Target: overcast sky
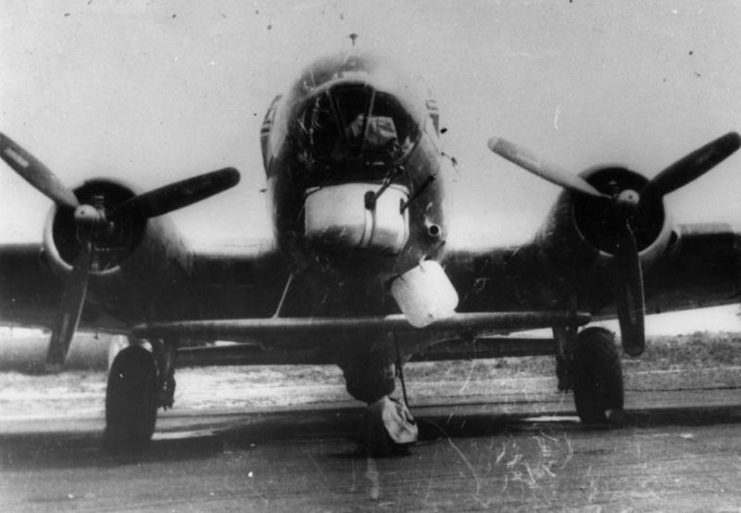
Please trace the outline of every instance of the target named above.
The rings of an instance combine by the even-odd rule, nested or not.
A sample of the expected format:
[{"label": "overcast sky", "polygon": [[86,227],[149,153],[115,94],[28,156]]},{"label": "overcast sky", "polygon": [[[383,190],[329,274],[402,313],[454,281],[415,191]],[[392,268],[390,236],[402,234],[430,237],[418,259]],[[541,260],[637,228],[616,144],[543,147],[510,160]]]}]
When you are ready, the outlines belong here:
[{"label": "overcast sky", "polygon": [[[28,149],[71,185],[93,176],[114,176],[145,190],[192,175],[227,166],[239,168],[243,182],[232,191],[175,214],[175,220],[191,240],[268,237],[270,231],[263,193],[264,179],[259,148],[259,124],[268,105],[311,58],[350,46],[349,33],[359,33],[358,46],[389,56],[409,69],[411,76],[423,75],[440,104],[446,149],[460,161],[451,195],[452,243],[476,243],[483,239],[507,241],[527,239],[541,222],[559,189],[488,153],[486,142],[491,135],[504,136],[575,172],[603,163],[620,163],[651,176],[686,153],[730,130],[741,130],[741,3],[732,1],[600,2],[569,0],[542,2],[453,1],[359,2],[325,1],[242,2],[112,1],[95,0],[55,1],[0,0],[0,129]],[[710,173],[668,198],[676,221],[741,221],[741,155],[736,155]],[[38,240],[50,202],[2,165],[0,172],[0,237],[1,242]]]},{"label": "overcast sky", "polygon": [[[408,68],[411,75],[423,75],[440,103],[447,149],[461,162],[451,200],[453,240],[526,238],[537,228],[558,188],[525,173],[487,151],[486,142],[492,134],[509,138],[576,172],[597,164],[619,162],[652,176],[681,155],[730,130],[741,130],[741,4],[737,2],[588,2],[583,0],[538,2],[369,2],[309,1],[251,2],[101,1],[36,2],[3,0],[0,41],[0,129],[31,151],[70,185],[92,176],[118,176],[143,189],[229,165],[239,168],[244,180],[235,190],[176,214],[176,221],[191,239],[257,237],[269,234],[258,140],[260,121],[269,102],[312,57],[350,46],[349,33],[359,33],[359,46],[388,55]],[[670,198],[678,221],[739,220],[741,154]],[[0,240],[38,240],[49,202],[4,166],[0,171]]]}]

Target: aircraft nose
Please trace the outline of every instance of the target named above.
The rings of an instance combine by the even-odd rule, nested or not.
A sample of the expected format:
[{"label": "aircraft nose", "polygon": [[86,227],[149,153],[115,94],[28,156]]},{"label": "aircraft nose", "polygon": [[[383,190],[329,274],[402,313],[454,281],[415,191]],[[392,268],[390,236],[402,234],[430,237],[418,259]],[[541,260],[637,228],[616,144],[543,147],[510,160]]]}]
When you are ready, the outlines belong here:
[{"label": "aircraft nose", "polygon": [[[305,218],[304,234],[309,242],[330,246],[336,249],[365,249],[394,254],[401,252],[409,238],[409,228],[408,209],[402,209],[402,205],[409,199],[409,190],[404,186],[394,184],[378,194],[381,185],[370,183],[348,183],[344,184],[309,188],[305,194]],[[369,193],[375,195],[375,199],[372,203],[366,200]]]}]

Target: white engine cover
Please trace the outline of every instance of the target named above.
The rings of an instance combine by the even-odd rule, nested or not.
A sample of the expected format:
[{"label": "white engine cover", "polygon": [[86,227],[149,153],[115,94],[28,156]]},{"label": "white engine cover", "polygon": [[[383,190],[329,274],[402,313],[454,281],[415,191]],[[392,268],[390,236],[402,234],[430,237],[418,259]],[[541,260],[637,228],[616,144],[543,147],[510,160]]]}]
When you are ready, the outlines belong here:
[{"label": "white engine cover", "polygon": [[409,237],[408,209],[402,212],[401,205],[408,200],[409,192],[405,186],[392,185],[378,198],[374,209],[370,210],[365,207],[365,196],[368,191],[378,191],[380,184],[358,183],[349,183],[308,189],[305,196],[305,235],[308,239],[337,245],[347,248],[375,249],[398,254],[404,247]]},{"label": "white engine cover", "polygon": [[391,292],[399,307],[412,325],[419,328],[427,326],[436,320],[452,316],[455,312],[459,299],[458,294],[440,264],[432,260],[427,260],[396,278],[391,285]]}]

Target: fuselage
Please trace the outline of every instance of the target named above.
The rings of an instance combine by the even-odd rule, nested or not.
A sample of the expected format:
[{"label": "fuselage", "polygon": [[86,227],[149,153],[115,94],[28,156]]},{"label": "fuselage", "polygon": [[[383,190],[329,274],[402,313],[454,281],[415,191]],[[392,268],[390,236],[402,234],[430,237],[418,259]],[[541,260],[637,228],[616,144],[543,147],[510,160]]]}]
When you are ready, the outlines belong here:
[{"label": "fuselage", "polygon": [[422,260],[438,258],[444,244],[446,232],[443,214],[443,181],[440,176],[441,158],[438,142],[439,130],[436,105],[426,92],[416,87],[413,80],[374,56],[352,52],[339,54],[319,59],[304,69],[285,94],[276,98],[266,114],[262,134],[262,147],[275,235],[280,248],[289,258],[294,270],[334,274],[338,279],[357,282],[385,281],[413,267]]}]

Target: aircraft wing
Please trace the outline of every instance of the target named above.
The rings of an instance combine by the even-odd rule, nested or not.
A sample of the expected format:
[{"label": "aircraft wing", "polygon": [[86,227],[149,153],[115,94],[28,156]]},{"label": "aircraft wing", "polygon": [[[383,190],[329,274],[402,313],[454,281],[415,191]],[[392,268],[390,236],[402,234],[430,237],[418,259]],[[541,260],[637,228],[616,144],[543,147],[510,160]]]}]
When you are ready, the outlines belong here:
[{"label": "aircraft wing", "polygon": [[211,340],[255,341],[289,346],[291,341],[308,337],[316,341],[351,340],[353,333],[392,333],[398,336],[415,338],[419,336],[431,339],[448,339],[452,338],[471,339],[487,333],[502,333],[559,326],[585,325],[590,319],[589,314],[554,311],[521,311],[517,312],[497,312],[463,313],[440,319],[423,328],[414,328],[404,316],[399,314],[379,317],[289,318],[183,321],[143,324],[135,326],[132,330],[133,335],[143,338],[164,338],[169,337]]},{"label": "aircraft wing", "polygon": [[[287,278],[287,267],[270,251],[252,251],[248,256],[242,248],[191,255],[184,271],[187,280],[158,281],[152,289],[139,289],[133,280],[123,282],[133,289],[127,292],[148,307],[166,299],[172,307],[167,318],[148,318],[145,313],[126,312],[128,318],[117,317],[94,301],[87,302],[80,327],[152,338],[174,336],[183,340],[200,341],[227,340],[257,342],[266,346],[296,349],[327,346],[328,341],[353,340],[353,334],[373,332],[394,334],[413,345],[408,352],[443,342],[554,326],[583,325],[590,319],[612,318],[615,314],[608,269],[584,269],[570,280],[556,274],[542,259],[536,242],[513,247],[450,251],[443,263],[460,296],[459,313],[421,329],[413,328],[402,315],[366,317],[272,317]],[[733,303],[739,300],[738,258],[741,253],[741,236],[728,225],[678,225],[677,241],[645,272],[647,313]],[[0,245],[0,322],[41,328],[51,326],[62,294],[63,284],[43,263],[41,244]],[[562,290],[578,289],[580,300],[575,309],[563,299]],[[98,291],[92,282],[93,301]]]},{"label": "aircraft wing", "polygon": [[8,244],[0,246],[0,321],[9,324],[46,328],[51,326],[54,315],[60,303],[62,292],[62,282],[52,274],[48,268],[42,264],[42,244],[34,243],[32,244]]},{"label": "aircraft wing", "polygon": [[[614,291],[614,267],[608,262],[602,265],[597,259],[571,258],[566,240],[557,247],[562,254],[555,259],[543,249],[542,239],[518,246],[449,252],[444,262],[445,268],[461,298],[458,311],[502,310],[563,310],[572,309],[589,313],[594,320],[614,318],[616,314]],[[645,271],[645,306],[647,314],[732,304],[741,301],[741,233],[727,223],[677,225],[670,243]]]},{"label": "aircraft wing", "polygon": [[[135,264],[115,271],[90,276],[90,288],[80,321],[80,329],[129,334],[131,326],[143,322],[148,318],[215,318],[218,312],[226,316],[247,315],[256,317],[272,315],[288,275],[285,263],[269,244],[256,242],[213,245],[207,249],[183,247],[167,242],[161,245],[162,254],[143,252]],[[64,293],[65,279],[41,243],[0,244],[0,324],[49,329],[53,326]]]}]

